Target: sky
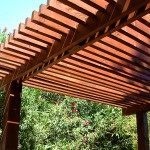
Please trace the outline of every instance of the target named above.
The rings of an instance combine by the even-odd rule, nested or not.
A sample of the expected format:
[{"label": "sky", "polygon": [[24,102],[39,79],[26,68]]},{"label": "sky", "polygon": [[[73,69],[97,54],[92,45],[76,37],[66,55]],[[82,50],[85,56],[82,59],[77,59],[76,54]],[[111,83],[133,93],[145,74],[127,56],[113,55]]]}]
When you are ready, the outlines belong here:
[{"label": "sky", "polygon": [[32,11],[35,10],[39,11],[39,6],[42,4],[46,4],[47,2],[47,0],[0,0],[0,30],[2,30],[6,27],[8,30],[8,32],[13,33],[14,28],[15,29],[18,29],[19,24],[21,23],[25,23],[25,19],[28,17],[31,18]]}]

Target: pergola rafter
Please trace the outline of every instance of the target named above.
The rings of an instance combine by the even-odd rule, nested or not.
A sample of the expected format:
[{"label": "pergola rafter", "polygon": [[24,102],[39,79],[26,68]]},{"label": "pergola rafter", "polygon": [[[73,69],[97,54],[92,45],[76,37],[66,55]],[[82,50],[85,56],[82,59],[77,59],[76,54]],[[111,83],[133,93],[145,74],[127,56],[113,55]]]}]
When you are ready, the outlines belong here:
[{"label": "pergola rafter", "polygon": [[[21,82],[24,85],[44,90],[68,95],[76,97],[99,102],[123,108],[123,114],[127,115],[149,111],[150,109],[150,35],[150,0],[91,0],[78,0],[74,1],[68,0],[48,0],[47,5],[42,4],[40,7],[39,12],[33,11],[31,18],[27,18],[24,23],[20,23],[18,30],[14,30],[14,33],[9,36],[5,43],[0,45],[0,89],[5,89],[9,93],[11,85],[12,82],[16,84]],[[7,106],[9,99],[8,95],[6,99],[5,111],[7,112]],[[143,115],[136,115],[142,117],[146,117]],[[6,121],[4,126],[8,125]],[[144,131],[142,136],[144,136]]]}]

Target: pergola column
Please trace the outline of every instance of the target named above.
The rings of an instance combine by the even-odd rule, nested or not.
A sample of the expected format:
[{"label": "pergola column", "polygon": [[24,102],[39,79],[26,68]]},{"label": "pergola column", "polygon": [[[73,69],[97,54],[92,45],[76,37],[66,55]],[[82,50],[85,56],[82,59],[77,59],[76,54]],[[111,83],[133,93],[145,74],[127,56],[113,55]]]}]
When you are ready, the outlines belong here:
[{"label": "pergola column", "polygon": [[1,142],[1,150],[17,150],[18,148],[18,135],[19,129],[20,115],[21,101],[22,83],[21,81],[12,81],[12,84],[11,82],[10,86],[6,92],[7,92],[6,100],[4,109],[3,126],[3,130]]},{"label": "pergola column", "polygon": [[137,126],[138,142],[138,150],[149,150],[149,139],[148,132],[149,134],[148,129],[148,124],[147,113],[145,112],[137,112],[136,114]]},{"label": "pergola column", "polygon": [[138,147],[138,150],[148,150],[150,149],[149,146],[149,139],[148,124],[147,113],[150,109],[150,105],[145,105],[147,106],[140,107],[140,111],[138,108],[130,108],[122,109],[122,112],[123,116],[131,115],[136,114],[137,131],[138,145],[137,143]]}]

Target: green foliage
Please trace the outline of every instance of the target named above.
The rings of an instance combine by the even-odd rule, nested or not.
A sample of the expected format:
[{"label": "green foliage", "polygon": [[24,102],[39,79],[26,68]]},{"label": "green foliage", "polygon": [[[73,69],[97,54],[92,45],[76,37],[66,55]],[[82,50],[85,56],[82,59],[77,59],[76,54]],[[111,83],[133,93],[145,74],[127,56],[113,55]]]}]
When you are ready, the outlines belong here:
[{"label": "green foliage", "polygon": [[8,36],[7,32],[7,28],[3,28],[5,29],[2,31],[0,29],[0,43],[4,43]]},{"label": "green foliage", "polygon": [[131,126],[132,121],[127,120],[131,118],[123,118],[121,114],[121,110],[117,108],[113,108],[102,104],[69,97],[65,96],[66,97],[51,93],[43,92],[39,90],[24,87],[23,92],[22,104],[21,117],[20,140],[20,144],[19,149],[24,150],[87,150],[121,150],[133,150],[133,141],[132,137],[134,137],[135,130],[134,126]]}]

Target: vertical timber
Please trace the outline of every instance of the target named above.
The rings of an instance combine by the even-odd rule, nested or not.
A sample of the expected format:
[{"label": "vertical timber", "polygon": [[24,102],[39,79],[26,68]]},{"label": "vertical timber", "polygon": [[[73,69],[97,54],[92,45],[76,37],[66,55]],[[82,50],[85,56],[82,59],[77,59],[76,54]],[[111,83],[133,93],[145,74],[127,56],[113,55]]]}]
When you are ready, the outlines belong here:
[{"label": "vertical timber", "polygon": [[20,115],[21,101],[22,83],[21,81],[12,81],[9,88],[7,92],[8,93],[6,101],[6,104],[4,109],[3,126],[3,130],[1,142],[1,150],[17,150],[18,148],[18,135],[19,129]]},{"label": "vertical timber", "polygon": [[145,112],[137,112],[136,115],[137,122],[137,126],[138,142],[138,150],[149,150],[149,143],[148,128],[148,124],[147,113]]}]

